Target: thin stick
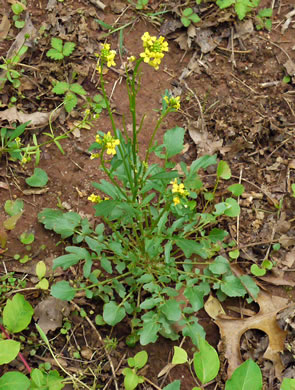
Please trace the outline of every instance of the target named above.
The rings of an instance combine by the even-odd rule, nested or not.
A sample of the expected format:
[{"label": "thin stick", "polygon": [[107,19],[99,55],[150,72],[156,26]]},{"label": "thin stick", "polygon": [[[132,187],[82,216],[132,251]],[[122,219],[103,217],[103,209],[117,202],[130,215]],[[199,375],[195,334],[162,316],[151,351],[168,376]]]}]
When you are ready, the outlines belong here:
[{"label": "thin stick", "polygon": [[[105,347],[104,341],[97,329],[94,325],[93,323],[87,315],[83,318],[85,318],[91,327],[94,331],[97,337],[104,348],[105,352],[106,355],[110,365],[115,386],[116,390],[120,390],[119,389],[117,381],[116,374],[112,360],[106,348]],[[78,311],[80,312],[81,309],[75,302],[71,301],[71,302]]]}]

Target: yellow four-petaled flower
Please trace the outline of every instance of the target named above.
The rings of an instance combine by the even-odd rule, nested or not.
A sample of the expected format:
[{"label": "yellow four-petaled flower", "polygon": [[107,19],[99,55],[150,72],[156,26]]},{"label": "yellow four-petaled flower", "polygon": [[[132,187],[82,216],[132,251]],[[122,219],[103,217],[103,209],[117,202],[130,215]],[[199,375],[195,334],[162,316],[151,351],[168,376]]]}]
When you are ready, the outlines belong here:
[{"label": "yellow four-petaled flower", "polygon": [[185,197],[189,195],[189,191],[185,189],[185,187],[183,183],[178,184],[176,177],[174,180],[169,183],[172,185],[172,193],[176,195],[173,197],[173,201],[174,205],[178,205],[181,201],[179,195],[183,197]]},{"label": "yellow four-petaled flower", "polygon": [[151,66],[158,70],[162,59],[164,56],[164,52],[168,52],[168,44],[164,37],[160,36],[157,40],[156,36],[152,36],[147,32],[145,32],[141,38],[143,42],[143,44],[144,52],[140,53],[140,56],[145,60],[143,61],[147,63]]}]

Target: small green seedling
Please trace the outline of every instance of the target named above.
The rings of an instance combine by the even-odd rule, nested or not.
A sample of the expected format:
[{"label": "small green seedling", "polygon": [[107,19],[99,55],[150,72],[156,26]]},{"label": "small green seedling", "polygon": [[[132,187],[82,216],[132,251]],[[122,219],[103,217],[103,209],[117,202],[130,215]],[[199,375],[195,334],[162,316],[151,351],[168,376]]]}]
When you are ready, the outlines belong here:
[{"label": "small green seedling", "polygon": [[136,7],[136,9],[141,10],[143,9],[148,5],[149,1],[150,0],[137,0],[137,3],[133,3],[133,2],[129,0],[129,4],[130,3]]},{"label": "small green seedling", "polygon": [[74,50],[76,45],[72,42],[67,42],[63,44],[63,42],[61,39],[53,37],[51,40],[51,44],[52,48],[51,49],[47,51],[46,56],[54,60],[63,60],[65,56],[66,57],[70,56]]},{"label": "small green seedling", "polygon": [[252,274],[258,277],[260,276],[264,276],[268,270],[269,272],[273,267],[274,263],[271,261],[267,259],[264,259],[262,263],[260,268],[257,264],[253,264],[250,269]]},{"label": "small green seedling", "polygon": [[271,19],[273,12],[272,8],[264,8],[259,11],[256,17],[256,29],[259,30],[265,28],[269,31],[271,31],[272,25],[272,21]]},{"label": "small green seedling", "polygon": [[295,184],[294,182],[291,186],[292,193],[291,196],[295,198]]},{"label": "small green seedling", "polygon": [[144,367],[147,362],[148,358],[148,355],[146,351],[142,351],[138,353],[132,358],[128,358],[128,363],[129,367],[125,368],[122,372],[125,377],[124,380],[124,385],[126,390],[134,390],[137,386],[139,384],[144,382],[144,377],[137,374],[138,370],[139,370]]},{"label": "small green seedling", "polygon": [[78,100],[77,95],[83,96],[86,95],[86,91],[84,89],[80,84],[76,83],[71,84],[66,82],[57,82],[52,90],[55,94],[60,95],[65,95],[63,103],[67,112],[69,113],[75,108],[78,103]]},{"label": "small green seedling", "polygon": [[14,15],[13,14],[13,19],[15,27],[19,29],[22,29],[25,25],[25,21],[23,20],[21,20],[21,16],[24,11],[25,11],[26,7],[26,0],[20,0],[22,1],[18,1],[14,2],[11,6],[11,9]]},{"label": "small green seedling", "polygon": [[44,261],[39,261],[36,266],[36,274],[39,280],[39,282],[36,286],[36,288],[39,288],[43,290],[48,290],[49,286],[49,282],[48,281],[45,277],[46,273],[46,263],[45,265]]},{"label": "small green seedling", "polygon": [[29,245],[33,243],[35,238],[34,234],[31,232],[23,232],[20,236],[19,238],[22,244],[27,245]]},{"label": "small green seedling", "polygon": [[15,70],[15,67],[19,65],[21,58],[26,52],[28,50],[28,46],[24,45],[23,45],[16,54],[12,57],[7,59],[3,57],[1,57],[2,62],[4,63],[0,65],[0,69],[2,69],[4,74],[0,79],[0,90],[3,88],[7,80],[12,84],[15,89],[19,88],[21,84],[20,78],[23,71],[23,68],[20,72]]},{"label": "small green seedling", "polygon": [[237,13],[239,20],[243,20],[247,14],[251,12],[253,8],[257,8],[260,2],[260,0],[217,0],[216,3],[219,7],[220,9],[224,9],[229,7],[233,5],[235,9],[236,15]]},{"label": "small green seedling", "polygon": [[192,8],[187,8],[183,10],[181,20],[182,24],[186,27],[188,27],[193,21],[193,23],[197,23],[201,20],[199,16],[196,14],[194,12]]}]

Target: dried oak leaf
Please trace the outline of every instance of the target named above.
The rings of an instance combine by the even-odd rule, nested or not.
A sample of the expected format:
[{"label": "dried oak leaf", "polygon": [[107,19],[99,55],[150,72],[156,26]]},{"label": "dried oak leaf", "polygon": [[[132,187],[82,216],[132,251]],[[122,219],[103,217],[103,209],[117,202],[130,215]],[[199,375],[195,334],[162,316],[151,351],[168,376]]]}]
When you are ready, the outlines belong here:
[{"label": "dried oak leaf", "polygon": [[62,301],[53,297],[49,297],[42,301],[36,306],[35,311],[34,318],[39,319],[38,324],[41,327],[45,334],[47,334],[49,330],[53,331],[58,328],[62,326],[62,321],[64,316],[68,316],[70,312],[70,306],[68,302]]},{"label": "dried oak leaf", "polygon": [[38,127],[39,126],[44,126],[48,124],[51,115],[51,120],[52,122],[56,119],[60,112],[60,110],[56,110],[52,115],[51,114],[51,112],[36,112],[29,114],[24,113],[18,110],[17,110],[15,106],[12,107],[0,112],[0,120],[6,120],[9,122],[16,122],[25,123],[29,121],[30,122],[30,126]]},{"label": "dried oak leaf", "polygon": [[215,321],[219,328],[225,351],[225,356],[228,361],[228,376],[230,377],[235,369],[243,362],[241,357],[240,348],[240,341],[243,334],[250,329],[257,329],[261,330],[267,334],[269,338],[269,344],[263,356],[264,358],[273,361],[276,376],[280,379],[283,368],[284,368],[281,359],[280,354],[284,349],[284,343],[287,333],[286,331],[281,330],[277,323],[276,318],[277,313],[284,308],[287,307],[287,299],[275,296],[271,296],[265,292],[261,291],[257,299],[260,309],[258,313],[252,317],[246,319],[220,318]]}]

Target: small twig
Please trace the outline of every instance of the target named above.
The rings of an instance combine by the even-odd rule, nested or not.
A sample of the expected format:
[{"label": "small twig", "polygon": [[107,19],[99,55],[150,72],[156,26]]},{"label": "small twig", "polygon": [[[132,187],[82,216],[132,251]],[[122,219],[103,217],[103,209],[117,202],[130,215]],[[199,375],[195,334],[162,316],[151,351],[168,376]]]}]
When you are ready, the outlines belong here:
[{"label": "small twig", "polygon": [[[90,326],[94,331],[97,337],[104,348],[105,352],[106,355],[110,365],[115,386],[116,390],[120,390],[119,389],[117,381],[116,374],[112,360],[105,346],[104,341],[97,329],[94,325],[93,323],[87,315],[84,318],[86,319]],[[71,302],[78,311],[80,312],[81,309],[75,302],[71,301]]]},{"label": "small twig", "polygon": [[106,5],[99,0],[89,0],[93,5],[104,11],[104,10],[106,7]]}]

